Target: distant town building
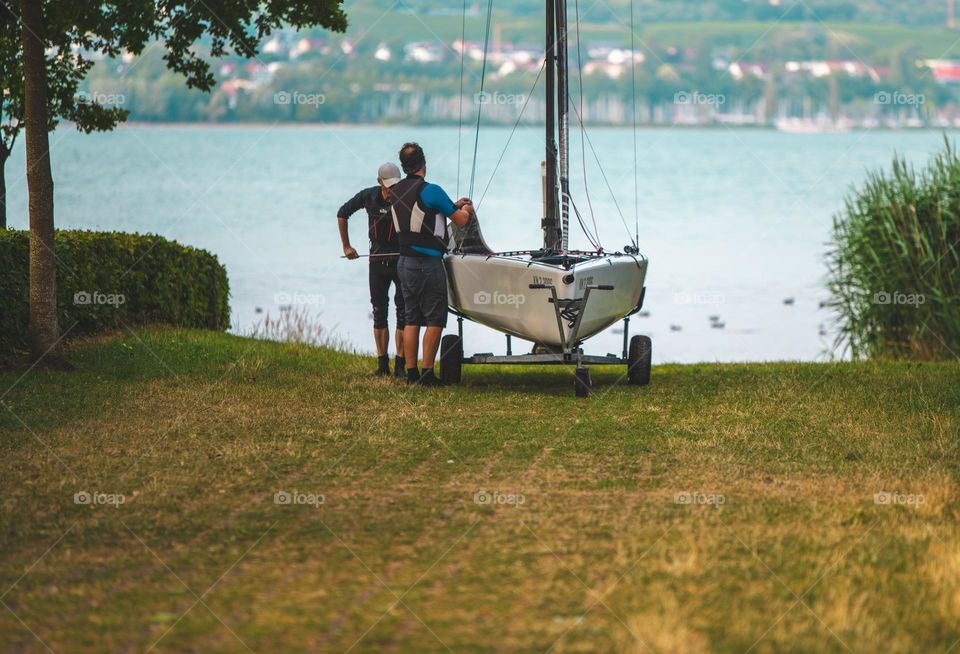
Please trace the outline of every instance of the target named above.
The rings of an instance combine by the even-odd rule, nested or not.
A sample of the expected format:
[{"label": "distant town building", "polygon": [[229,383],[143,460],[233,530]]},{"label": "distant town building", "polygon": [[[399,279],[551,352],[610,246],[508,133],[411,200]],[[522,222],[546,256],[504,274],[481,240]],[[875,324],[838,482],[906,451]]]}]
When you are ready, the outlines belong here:
[{"label": "distant town building", "polygon": [[374,56],[376,60],[385,62],[392,60],[392,53],[389,47],[384,43],[380,43],[377,47]]},{"label": "distant town building", "polygon": [[436,42],[430,41],[420,41],[409,43],[404,46],[405,60],[420,63],[435,63],[443,60],[445,51],[445,47]]},{"label": "distant town building", "polygon": [[940,60],[933,59],[920,62],[931,71],[936,81],[942,84],[960,84],[960,61],[952,60]]},{"label": "distant town building", "polygon": [[266,54],[278,56],[288,56],[289,49],[285,42],[281,39],[279,35],[275,35],[261,45],[262,52]]},{"label": "distant town building", "polygon": [[739,81],[747,77],[751,77],[759,79],[766,79],[769,71],[769,67],[766,63],[758,62],[750,62],[736,61],[728,65],[728,72],[733,79]]},{"label": "distant town building", "polygon": [[291,60],[310,53],[317,53],[323,55],[330,53],[330,49],[325,40],[321,38],[311,38],[305,37],[296,41],[288,53]]},{"label": "distant town building", "polygon": [[804,72],[815,78],[827,77],[834,74],[844,74],[855,78],[869,77],[875,82],[880,81],[881,77],[877,69],[857,60],[825,60],[823,61],[806,61],[802,62],[792,61],[786,63],[785,70],[792,73]]}]

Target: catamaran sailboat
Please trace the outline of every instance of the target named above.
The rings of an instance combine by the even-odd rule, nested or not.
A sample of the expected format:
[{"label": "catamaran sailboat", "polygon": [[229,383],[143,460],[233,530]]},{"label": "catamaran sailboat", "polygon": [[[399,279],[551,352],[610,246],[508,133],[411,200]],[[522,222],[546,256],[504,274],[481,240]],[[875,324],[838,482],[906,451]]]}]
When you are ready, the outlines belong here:
[{"label": "catamaran sailboat", "polygon": [[[629,317],[642,309],[648,260],[639,253],[636,242],[619,252],[569,250],[569,233],[571,197],[569,179],[569,108],[567,15],[566,0],[546,0],[546,50],[544,66],[546,94],[546,130],[545,160],[541,168],[543,195],[543,246],[533,251],[495,252],[488,246],[475,220],[463,228],[453,228],[452,250],[445,256],[451,312],[458,318],[458,334],[445,336],[441,345],[441,378],[448,383],[459,383],[463,364],[575,364],[575,387],[578,396],[588,396],[592,385],[588,365],[627,365],[627,377],[631,384],[643,385],[650,382],[651,342],[647,336],[629,337]],[[463,352],[463,320],[470,320],[507,334],[507,355],[480,354],[465,359]],[[581,344],[622,319],[624,323],[623,355],[590,356],[583,353]],[[513,355],[511,337],[532,341],[535,346],[531,354]]]}]

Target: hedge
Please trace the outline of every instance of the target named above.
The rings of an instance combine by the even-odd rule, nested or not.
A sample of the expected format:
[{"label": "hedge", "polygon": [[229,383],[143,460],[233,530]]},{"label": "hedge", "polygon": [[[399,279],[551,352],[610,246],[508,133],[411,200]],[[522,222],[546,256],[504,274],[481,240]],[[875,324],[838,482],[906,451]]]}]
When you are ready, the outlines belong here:
[{"label": "hedge", "polygon": [[[229,325],[229,287],[226,271],[213,254],[156,236],[112,232],[58,231],[55,236],[57,265],[57,295],[59,324],[62,332],[70,328],[70,336],[120,329],[126,326],[161,323],[177,326],[225,330]],[[29,349],[29,232],[0,229],[0,353]]]}]

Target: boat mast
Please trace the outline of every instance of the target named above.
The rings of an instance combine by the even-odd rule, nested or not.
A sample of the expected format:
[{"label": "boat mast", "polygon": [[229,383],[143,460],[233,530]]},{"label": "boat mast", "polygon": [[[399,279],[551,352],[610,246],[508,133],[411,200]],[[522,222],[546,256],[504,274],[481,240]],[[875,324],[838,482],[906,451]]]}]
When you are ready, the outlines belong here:
[{"label": "boat mast", "polygon": [[557,157],[555,116],[556,112],[555,83],[556,48],[555,11],[554,0],[546,0],[546,41],[545,60],[546,136],[545,140],[546,146],[545,156],[546,172],[544,184],[544,217],[542,223],[545,250],[557,250],[561,245],[561,237],[557,217]]},{"label": "boat mast", "polygon": [[567,23],[566,0],[554,0],[556,12],[556,40],[557,62],[557,100],[559,128],[559,168],[561,203],[561,250],[566,251],[569,244],[569,127],[568,54]]}]

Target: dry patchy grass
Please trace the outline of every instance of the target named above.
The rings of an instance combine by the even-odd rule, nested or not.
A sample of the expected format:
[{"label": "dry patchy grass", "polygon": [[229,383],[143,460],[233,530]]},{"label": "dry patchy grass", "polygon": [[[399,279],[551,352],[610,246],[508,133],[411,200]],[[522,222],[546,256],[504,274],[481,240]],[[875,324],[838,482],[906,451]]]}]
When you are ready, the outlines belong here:
[{"label": "dry patchy grass", "polygon": [[[570,397],[568,371],[467,370],[464,386],[427,393],[366,376],[370,361],[342,353],[202,333],[150,330],[82,343],[71,353],[76,373],[0,374],[2,470],[0,651],[9,652],[367,652],[783,652],[945,652],[960,639],[960,556],[957,521],[958,365],[860,364],[814,365],[662,366],[646,390],[614,385],[620,371],[596,374],[600,392],[586,402]],[[74,492],[122,493],[122,506],[74,504]],[[278,490],[323,495],[320,505],[277,505]]]}]

